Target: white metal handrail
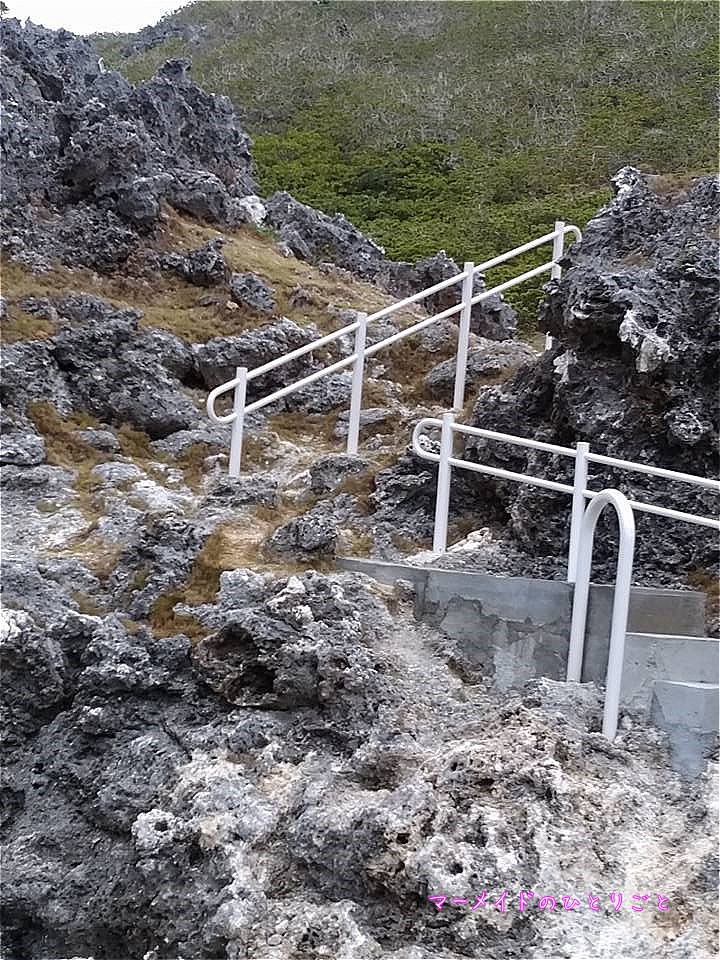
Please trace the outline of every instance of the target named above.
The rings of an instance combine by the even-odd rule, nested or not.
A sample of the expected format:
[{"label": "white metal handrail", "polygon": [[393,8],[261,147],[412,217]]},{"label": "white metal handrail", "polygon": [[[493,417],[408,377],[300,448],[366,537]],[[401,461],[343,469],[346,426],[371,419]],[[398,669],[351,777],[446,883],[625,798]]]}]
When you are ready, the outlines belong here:
[{"label": "white metal handrail", "polygon": [[[461,409],[464,401],[471,312],[473,306],[491,297],[548,271],[553,279],[560,278],[565,234],[572,233],[578,241],[583,238],[578,227],[557,220],[553,231],[478,265],[466,261],[462,272],[367,316],[361,316],[351,324],[251,370],[237,366],[235,377],[212,390],[208,395],[206,405],[209,418],[217,424],[232,424],[229,465],[229,476],[239,477],[245,415],[258,410],[328,375],[353,365],[353,374],[348,430],[347,452],[354,455],[358,449],[364,366],[365,360],[384,348],[422,330],[439,321],[460,313],[453,403],[454,409]],[[348,356],[248,404],[246,400],[248,382],[354,332],[355,336],[353,352]],[[462,286],[461,300],[458,304],[422,320],[368,347],[366,343],[368,324],[387,316],[461,282]],[[473,278],[478,274],[550,242],[553,246],[552,259],[542,265],[473,296]],[[218,416],[214,407],[219,396],[234,390],[232,412]],[[546,334],[546,346],[551,345],[551,339]]]},{"label": "white metal handrail", "polygon": [[[585,512],[585,500],[592,500],[598,496],[597,492],[587,489],[589,463],[596,462],[619,469],[642,473],[693,485],[720,493],[720,481],[645,464],[592,453],[587,443],[579,442],[572,448],[455,423],[454,413],[446,413],[442,419],[424,417],[415,426],[412,437],[413,450],[420,459],[439,463],[433,545],[433,552],[440,553],[446,551],[451,473],[453,467],[536,486],[573,495],[567,582],[576,583],[582,519]],[[542,477],[534,476],[462,459],[453,455],[454,436],[458,433],[537,450],[574,459],[575,463],[573,485]],[[629,498],[630,509],[720,530],[720,520],[647,503]],[[440,451],[435,454],[422,443],[423,432],[427,427],[441,430]]]},{"label": "white metal handrail", "polygon": [[631,503],[619,490],[606,489],[597,493],[583,514],[580,527],[577,583],[574,590],[567,672],[567,681],[581,681],[590,581],[591,560],[596,526],[602,510],[610,503],[617,513],[620,534],[616,577],[612,613],[604,700],[602,734],[611,739],[616,737],[631,586],[635,538],[635,521]]}]

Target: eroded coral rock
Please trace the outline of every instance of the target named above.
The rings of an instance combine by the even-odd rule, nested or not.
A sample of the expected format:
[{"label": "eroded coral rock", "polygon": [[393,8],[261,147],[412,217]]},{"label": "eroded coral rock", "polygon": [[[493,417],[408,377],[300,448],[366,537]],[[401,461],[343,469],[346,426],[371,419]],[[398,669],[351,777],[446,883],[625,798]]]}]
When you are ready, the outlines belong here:
[{"label": "eroded coral rock", "polygon": [[[698,179],[673,203],[653,191],[651,179],[628,167],[614,177],[615,199],[587,224],[582,243],[573,248],[571,264],[558,284],[549,284],[542,322],[555,339],[555,349],[525,366],[503,384],[481,390],[472,419],[480,427],[564,444],[586,439],[594,452],[709,477],[717,476],[719,431],[718,270],[717,240],[710,238],[709,224],[717,222],[717,179]],[[508,511],[515,542],[532,557],[552,560],[567,545],[566,505],[544,491],[488,479],[476,480],[477,496]],[[673,583],[686,569],[717,569],[716,545],[709,530],[645,516],[636,546],[636,574]],[[706,516],[715,516],[715,497],[697,488],[593,465],[592,488],[617,487],[630,496]],[[466,444],[466,454],[518,472],[547,471],[536,453],[473,439]],[[603,525],[604,536],[597,541],[596,554],[609,576],[616,546],[612,528]],[[570,477],[565,463],[559,460],[552,474],[559,479]]]},{"label": "eroded coral rock", "polygon": [[273,297],[273,291],[263,279],[252,273],[233,273],[230,278],[230,291],[232,299],[238,304],[242,304],[259,313],[274,314],[277,305]]},{"label": "eroded coral rock", "polygon": [[[159,221],[163,199],[190,214],[219,222],[237,221],[240,213],[233,202],[258,191],[251,176],[250,139],[240,127],[228,98],[203,92],[189,77],[189,61],[171,59],[148,81],[135,87],[114,71],[103,72],[89,43],[65,31],[54,32],[31,24],[22,27],[17,20],[3,20],[3,210],[13,253],[37,264],[53,259],[105,268],[126,260],[143,235]],[[51,207],[52,216],[37,217],[38,204]]]}]

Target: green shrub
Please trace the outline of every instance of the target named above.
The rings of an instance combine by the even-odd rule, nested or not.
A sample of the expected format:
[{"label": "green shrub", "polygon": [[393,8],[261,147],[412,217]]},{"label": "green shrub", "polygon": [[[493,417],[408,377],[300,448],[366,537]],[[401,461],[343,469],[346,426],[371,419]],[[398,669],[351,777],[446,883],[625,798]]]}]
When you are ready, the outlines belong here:
[{"label": "green shrub", "polygon": [[[203,25],[201,39],[190,47],[175,38],[130,59],[123,58],[124,37],[98,38],[102,55],[136,81],[150,76],[167,57],[192,53],[194,78],[209,89],[229,95],[255,140],[254,153],[264,194],[283,189],[331,214],[340,211],[385,247],[389,256],[412,261],[443,248],[458,261],[480,261],[551,229],[557,217],[582,226],[609,197],[608,178],[627,162],[651,171],[673,174],[715,169],[717,148],[715,93],[717,80],[716,7],[708,2],[476,2],[236,3],[215,1],[187,5],[166,21]],[[538,281],[507,293],[527,328],[533,324],[541,286]],[[493,271],[489,281],[508,279],[518,263]],[[542,262],[543,251],[526,259],[528,268]]]}]

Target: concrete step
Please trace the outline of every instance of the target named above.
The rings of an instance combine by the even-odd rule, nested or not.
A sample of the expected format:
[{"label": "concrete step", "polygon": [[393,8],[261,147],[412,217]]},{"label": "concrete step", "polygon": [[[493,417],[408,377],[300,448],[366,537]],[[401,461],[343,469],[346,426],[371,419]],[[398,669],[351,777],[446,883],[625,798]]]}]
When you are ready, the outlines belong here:
[{"label": "concrete step", "polygon": [[674,767],[685,776],[692,777],[704,771],[708,759],[715,759],[717,755],[718,732],[720,727],[719,718],[720,686],[716,683],[706,683],[694,681],[681,681],[659,680],[654,685],[651,707],[651,722],[667,732]]},{"label": "concrete step", "polygon": [[[399,579],[410,580],[419,594],[415,612],[420,616],[440,607],[445,607],[455,599],[480,601],[488,611],[492,608],[502,619],[522,620],[529,616],[532,621],[570,618],[573,588],[565,582],[517,577],[506,577],[474,572],[415,566],[366,558],[339,558],[337,563],[340,568],[365,573],[381,582],[390,584]],[[643,587],[633,587],[628,618],[628,629],[633,632],[662,633],[701,637],[705,634],[705,594],[698,591]],[[588,610],[588,632],[593,633],[610,620],[615,586],[592,583]]]},{"label": "concrete step", "polygon": [[620,700],[623,708],[648,716],[651,708],[654,685],[656,681],[668,681],[712,683],[717,682],[720,665],[720,642],[715,639],[676,635],[628,632],[626,639],[623,675]]},{"label": "concrete step", "polygon": [[[559,681],[565,678],[572,606],[573,587],[565,582],[493,575],[363,559],[344,559],[337,562],[341,568],[362,572],[388,585],[399,579],[410,580],[416,588],[415,614],[457,641],[471,668],[493,678],[500,689],[510,689],[533,677],[545,676]],[[705,632],[705,595],[699,592],[637,587],[632,589],[627,630],[633,634],[660,634],[702,639]],[[593,584],[590,591],[582,680],[605,683],[614,587]],[[704,679],[680,673],[667,679]],[[649,708],[649,689],[644,691],[644,710]],[[637,653],[640,661],[653,653]]]}]

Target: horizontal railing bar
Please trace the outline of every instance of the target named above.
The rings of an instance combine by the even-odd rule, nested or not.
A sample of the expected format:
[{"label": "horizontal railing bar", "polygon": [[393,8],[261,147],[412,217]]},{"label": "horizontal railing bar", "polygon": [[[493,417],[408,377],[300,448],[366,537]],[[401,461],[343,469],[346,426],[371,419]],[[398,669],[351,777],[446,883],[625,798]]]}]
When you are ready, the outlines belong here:
[{"label": "horizontal railing bar", "polygon": [[471,300],[471,304],[474,305],[494,295],[511,288],[545,271],[552,269],[556,264],[552,260],[517,277],[500,284],[477,295]]},{"label": "horizontal railing bar", "polygon": [[248,382],[272,370],[336,340],[342,336],[354,332],[359,325],[360,321],[355,321],[349,325],[280,357],[274,359],[248,372]]},{"label": "horizontal railing bar", "polygon": [[598,454],[588,453],[587,460],[593,462],[632,471],[693,484],[705,488],[720,492],[720,482],[698,476],[633,462]]},{"label": "horizontal railing bar", "polygon": [[[720,521],[714,519],[701,516],[641,502],[633,499],[627,498],[632,508],[637,511],[660,516],[709,527],[720,531]],[[583,495],[589,499],[594,498],[597,494],[596,492],[585,490]]]},{"label": "horizontal railing bar", "polygon": [[[575,458],[576,450],[572,448],[538,441],[528,438],[518,437],[458,423],[453,425],[453,430],[460,433],[491,439],[520,446]],[[441,426],[441,421],[437,420],[438,425]]]},{"label": "horizontal railing bar", "polygon": [[557,234],[557,230],[552,232],[512,250],[489,260],[474,267],[473,273],[482,272],[506,261],[545,244],[553,241]]},{"label": "horizontal railing bar", "polygon": [[[461,311],[463,307],[462,301],[456,305],[399,332],[375,344],[366,350],[365,356],[372,356],[384,347],[404,338],[425,328],[438,321],[449,317]],[[483,292],[472,299],[471,303],[474,305],[491,296],[525,281],[530,278],[550,269],[555,265],[553,260],[520,276]]]},{"label": "horizontal railing bar", "polygon": [[438,321],[453,315],[461,311],[463,307],[462,302],[440,313],[419,322],[392,335],[385,339],[374,344],[365,350],[365,357],[372,356],[386,346],[403,339],[408,336],[417,333]]},{"label": "horizontal railing bar", "polygon": [[[565,493],[574,493],[574,487],[563,483],[530,476],[501,468],[497,468],[452,457],[448,462],[454,467],[518,482],[525,483]],[[577,453],[572,448],[568,448],[473,427],[463,424],[452,424],[452,430],[463,434],[482,437],[521,446],[574,457]],[[665,517],[720,530],[720,520],[659,506],[628,498],[631,507],[636,511]],[[413,447],[416,454],[422,459],[432,462],[440,463],[440,455],[419,448],[418,443],[424,427],[442,429],[442,421],[435,418],[424,418],[416,425],[413,435]],[[630,461],[619,461],[614,458],[602,457],[602,461],[622,465],[636,466]],[[586,490],[582,492],[586,498],[591,499],[598,495],[597,492]],[[692,475],[680,474],[682,479],[703,480]],[[662,476],[670,475],[675,472],[663,470]],[[588,459],[597,460],[600,455],[589,455]]]},{"label": "horizontal railing bar", "polygon": [[[495,468],[451,457],[448,462],[454,467],[497,477],[501,479],[507,479],[569,494],[574,493],[574,488],[570,485],[517,473],[500,468]],[[720,531],[720,521],[684,512],[645,503],[628,498],[633,510],[666,517],[712,528]],[[432,462],[440,462],[440,456],[431,452],[415,450],[418,456]],[[583,494],[588,500],[596,497],[599,493],[587,490]]]},{"label": "horizontal railing bar", "polygon": [[[249,381],[282,365],[336,340],[342,336],[353,333],[359,325],[359,320],[312,342],[288,354],[270,361],[262,366],[249,371],[248,376]],[[416,302],[457,283],[465,278],[465,274],[461,273],[409,297],[395,303],[367,317],[366,323],[372,322],[408,305]],[[448,314],[444,313],[422,321],[424,327]],[[379,345],[374,345],[379,348],[387,341],[381,341]],[[463,305],[459,305],[457,309],[461,309]],[[412,328],[407,328],[410,333]]]},{"label": "horizontal railing bar", "polygon": [[[356,321],[346,326],[267,363],[248,371],[247,380],[250,381],[337,340],[342,336],[355,333],[361,321]],[[464,271],[367,316],[367,323],[380,319],[456,284],[465,279]],[[461,303],[401,331],[373,345],[366,351],[365,356],[373,355],[384,347],[400,340],[462,310]],[[476,266],[472,273],[482,272],[553,240],[558,232],[554,231],[497,257]],[[520,276],[481,293],[471,301],[473,305],[514,286],[554,266],[555,262],[551,261]],[[234,419],[234,414],[220,418],[215,415],[211,407],[216,397],[234,388],[238,381],[233,378],[208,396],[207,407],[210,417],[220,423],[226,423]],[[313,380],[303,379],[297,385],[306,385],[324,374],[344,367],[354,360],[354,355],[339,365],[333,365],[312,375]],[[579,240],[582,235],[577,227],[568,224],[562,232],[573,232]],[[271,398],[265,398],[268,403],[280,397],[276,394]],[[260,409],[257,400],[252,409]]]},{"label": "horizontal railing bar", "polygon": [[[449,461],[452,466],[505,479],[513,480],[521,483],[525,483],[565,493],[572,494],[574,490],[573,486],[558,482],[530,476],[499,468],[495,468],[451,457]],[[439,455],[430,454],[434,457],[437,456],[439,462]]]},{"label": "horizontal railing bar", "polygon": [[368,316],[368,322],[373,322],[409,305],[423,299],[464,280],[465,274],[462,272],[408,297],[380,310],[375,313]]},{"label": "horizontal railing bar", "polygon": [[342,369],[354,363],[357,355],[354,353],[349,356],[338,361],[331,365],[313,373],[298,381],[276,391],[272,394],[253,402],[245,407],[245,413],[253,412],[262,408],[267,405],[292,393],[297,390],[318,380],[327,375]]},{"label": "horizontal railing bar", "polygon": [[[448,459],[451,466],[501,478],[538,486],[556,491],[571,494],[575,491],[570,485],[517,473],[500,468],[496,468],[452,457]],[[416,453],[421,459],[439,463],[441,458],[439,454],[414,448]]]},{"label": "horizontal railing bar", "polygon": [[[344,359],[324,368],[270,396],[254,402],[246,407],[246,412],[252,412],[290,393],[295,389],[319,379],[323,376],[344,368],[354,361],[357,355],[353,354]],[[372,356],[385,346],[418,332],[438,321],[459,312],[464,305],[460,303],[440,313],[425,319],[381,341],[366,349],[365,357]],[[289,361],[310,352],[315,348],[335,339],[342,334],[352,332],[360,325],[358,321],[314,343],[313,343],[255,369],[248,373],[248,381]],[[222,385],[222,389],[217,388],[216,396],[233,388],[238,383],[236,379]],[[230,415],[229,419],[218,420],[218,422],[229,422],[235,415]]]},{"label": "horizontal railing bar", "polygon": [[[456,275],[388,307],[384,308],[368,317],[368,321],[379,319],[409,304],[425,298],[463,280],[465,276],[464,272]],[[497,265],[553,240],[557,234],[556,230],[536,240],[530,242],[474,267],[473,274],[489,269]],[[573,232],[579,240],[582,234],[577,227],[569,225],[564,228],[563,232]],[[549,262],[548,268],[553,266],[555,262]],[[497,292],[498,288],[487,293]]]}]

